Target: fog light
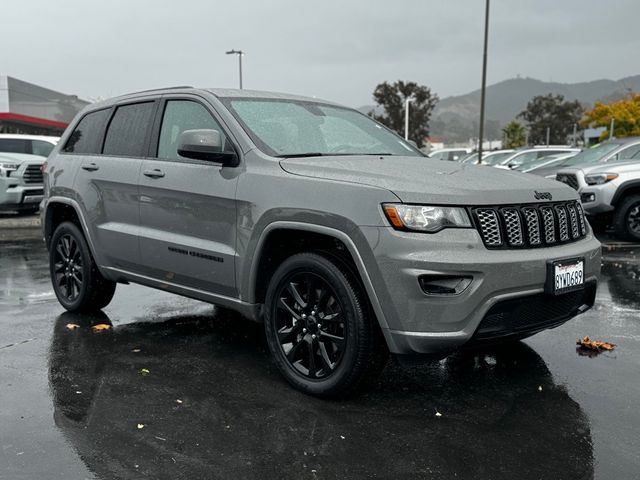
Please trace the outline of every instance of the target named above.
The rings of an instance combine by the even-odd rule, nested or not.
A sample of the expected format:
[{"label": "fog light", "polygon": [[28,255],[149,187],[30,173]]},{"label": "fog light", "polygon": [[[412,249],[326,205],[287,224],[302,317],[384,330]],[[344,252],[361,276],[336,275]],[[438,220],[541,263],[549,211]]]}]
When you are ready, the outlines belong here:
[{"label": "fog light", "polygon": [[471,283],[473,278],[465,276],[432,275],[431,275],[423,275],[419,277],[420,286],[425,293],[431,295],[458,295],[465,291]]},{"label": "fog light", "polygon": [[595,193],[585,193],[581,194],[581,202],[584,203],[594,202],[596,200],[596,196]]}]

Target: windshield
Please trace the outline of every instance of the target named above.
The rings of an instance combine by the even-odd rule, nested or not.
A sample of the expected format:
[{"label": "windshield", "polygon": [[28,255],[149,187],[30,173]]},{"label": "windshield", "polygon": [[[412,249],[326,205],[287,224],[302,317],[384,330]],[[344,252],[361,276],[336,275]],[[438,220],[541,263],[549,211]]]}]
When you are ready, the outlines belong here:
[{"label": "windshield", "polygon": [[583,151],[572,157],[562,164],[564,166],[570,166],[574,165],[595,163],[608,154],[620,147],[620,143],[602,143]]},{"label": "windshield", "polygon": [[466,156],[460,160],[461,163],[468,164],[473,164],[477,163],[478,158],[478,154],[476,151],[475,153],[471,153]]},{"label": "windshield", "polygon": [[284,157],[296,156],[347,155],[375,155],[379,154],[413,156],[425,156],[409,143],[365,115],[351,109],[307,101],[256,98],[230,98],[222,100],[227,107],[240,123],[259,149],[272,156]]},{"label": "windshield", "polygon": [[485,165],[494,165],[498,164],[503,160],[510,156],[514,155],[514,152],[504,152],[502,153],[498,153],[489,155],[485,158],[482,159],[482,164]]}]

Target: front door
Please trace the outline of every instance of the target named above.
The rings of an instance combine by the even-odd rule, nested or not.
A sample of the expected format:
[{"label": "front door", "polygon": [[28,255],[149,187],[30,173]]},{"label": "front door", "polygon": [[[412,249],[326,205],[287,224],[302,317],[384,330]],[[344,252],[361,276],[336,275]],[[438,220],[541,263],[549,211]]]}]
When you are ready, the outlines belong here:
[{"label": "front door", "polygon": [[235,281],[236,204],[235,199],[238,169],[223,166],[214,162],[184,158],[177,153],[178,139],[182,131],[196,129],[216,129],[228,141],[223,130],[210,109],[197,99],[167,99],[162,107],[161,122],[157,139],[157,157],[143,161],[140,179],[140,241],[142,265],[147,275],[166,282],[190,287],[220,295],[235,297],[237,293]]}]

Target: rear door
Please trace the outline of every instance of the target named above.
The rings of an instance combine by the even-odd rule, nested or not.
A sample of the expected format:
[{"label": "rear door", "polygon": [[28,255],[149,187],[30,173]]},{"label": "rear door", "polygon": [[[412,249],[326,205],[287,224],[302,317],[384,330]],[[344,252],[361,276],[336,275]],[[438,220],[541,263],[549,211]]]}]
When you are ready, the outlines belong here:
[{"label": "rear door", "polygon": [[235,196],[239,168],[223,167],[220,163],[184,158],[177,153],[178,139],[182,131],[194,129],[214,129],[220,131],[229,148],[234,148],[228,134],[223,128],[211,106],[197,96],[165,97],[159,108],[150,153],[151,158],[144,161],[140,178],[140,234],[141,258],[146,274],[151,277],[221,295],[233,297],[237,295],[235,280],[236,205]]},{"label": "rear door", "polygon": [[139,194],[138,179],[143,160],[148,150],[149,139],[157,101],[149,100],[117,105],[109,111],[109,119],[103,138],[100,155],[86,155],[82,157],[75,181],[75,188],[78,192],[95,247],[99,263],[103,265],[129,271],[138,271],[140,261],[138,236],[139,220]]}]

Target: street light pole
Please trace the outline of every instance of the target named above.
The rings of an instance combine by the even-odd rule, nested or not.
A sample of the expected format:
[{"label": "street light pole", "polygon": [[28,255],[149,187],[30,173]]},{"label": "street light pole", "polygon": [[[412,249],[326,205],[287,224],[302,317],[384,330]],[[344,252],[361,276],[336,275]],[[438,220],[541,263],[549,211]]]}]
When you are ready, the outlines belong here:
[{"label": "street light pole", "polygon": [[486,0],[485,22],[484,37],[483,60],[482,74],[481,93],[480,118],[479,135],[478,158],[478,164],[482,163],[483,138],[484,134],[485,99],[486,81],[487,57],[488,39],[489,17],[490,0]]},{"label": "street light pole", "polygon": [[244,53],[242,50],[237,50],[233,49],[231,50],[226,52],[227,55],[232,54],[236,54],[238,55],[239,65],[239,88],[243,90],[243,86],[242,65],[242,57]]},{"label": "street light pole", "polygon": [[411,99],[407,98],[405,101],[405,134],[404,136],[405,140],[408,140],[409,122],[409,104],[411,103]]}]

